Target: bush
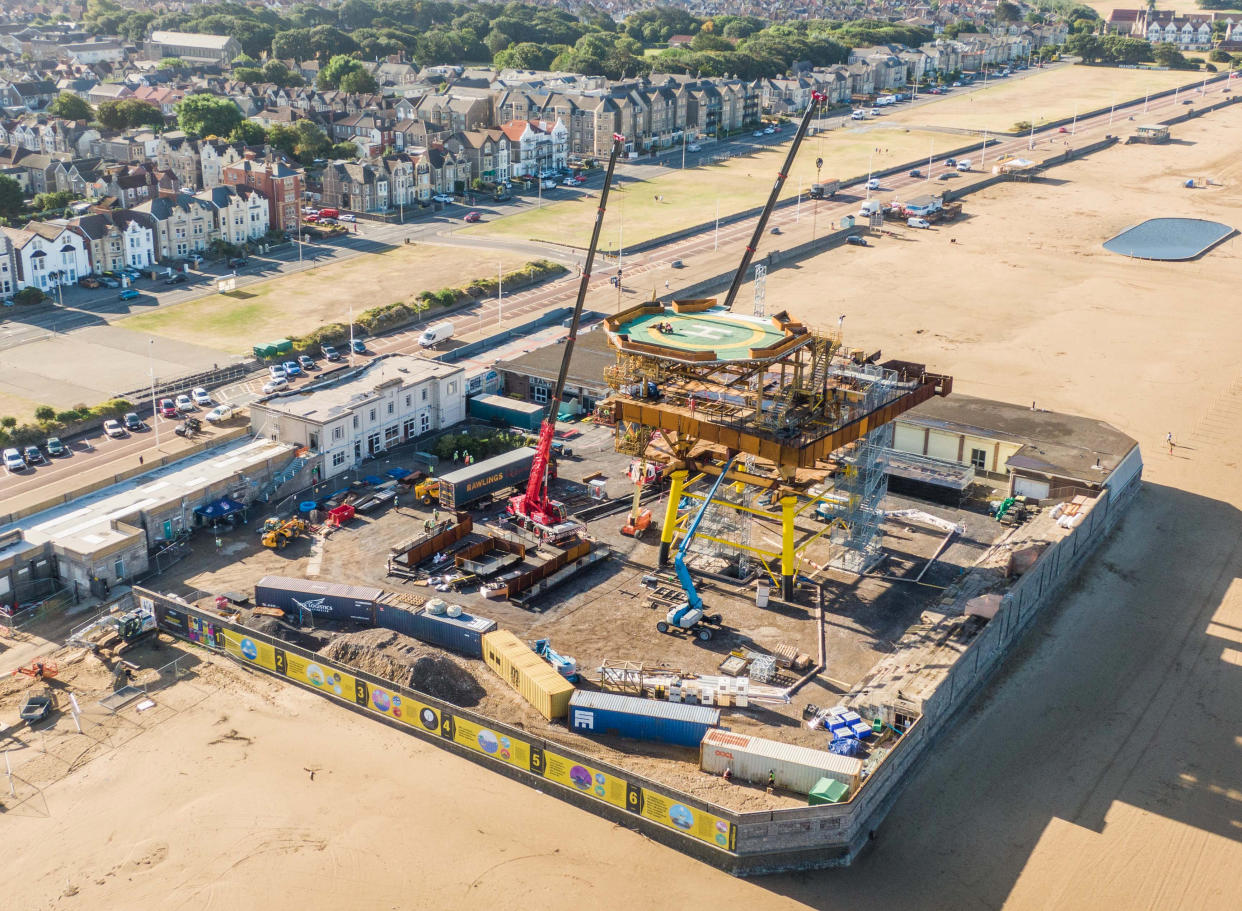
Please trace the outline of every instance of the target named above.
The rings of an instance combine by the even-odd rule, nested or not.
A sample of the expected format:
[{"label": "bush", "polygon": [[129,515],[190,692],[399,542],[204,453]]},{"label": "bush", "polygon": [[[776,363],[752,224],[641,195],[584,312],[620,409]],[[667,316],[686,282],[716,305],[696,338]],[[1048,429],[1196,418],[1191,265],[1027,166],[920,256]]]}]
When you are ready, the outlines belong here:
[{"label": "bush", "polygon": [[54,407],[47,405],[41,405],[36,408],[34,413],[36,420],[43,422],[50,422],[56,420],[56,413]]},{"label": "bush", "polygon": [[12,430],[17,424],[17,418],[10,416],[0,417],[0,427]]},{"label": "bush", "polygon": [[1018,121],[1013,124],[1010,129],[1010,132],[1023,132],[1031,129],[1032,125],[1029,121]]},{"label": "bush", "polygon": [[1208,59],[1214,62],[1220,62],[1227,63],[1231,61],[1231,55],[1227,52],[1219,48],[1210,51]]},{"label": "bush", "polygon": [[13,299],[16,304],[23,305],[32,305],[40,303],[47,298],[44,292],[36,287],[28,287],[19,291],[15,294]]}]

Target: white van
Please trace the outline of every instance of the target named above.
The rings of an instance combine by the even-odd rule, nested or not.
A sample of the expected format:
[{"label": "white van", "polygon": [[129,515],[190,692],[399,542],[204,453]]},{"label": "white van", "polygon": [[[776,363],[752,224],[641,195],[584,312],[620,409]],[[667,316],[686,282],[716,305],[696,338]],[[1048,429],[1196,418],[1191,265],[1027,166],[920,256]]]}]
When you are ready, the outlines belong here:
[{"label": "white van", "polygon": [[914,228],[926,229],[930,228],[930,223],[927,219],[920,217],[909,217],[907,220],[907,226]]},{"label": "white van", "polygon": [[967,172],[971,170],[972,163],[972,159],[959,159],[957,162],[956,167],[959,172]]},{"label": "white van", "polygon": [[454,331],[453,323],[447,321],[428,327],[418,339],[419,346],[425,348],[430,347],[447,340],[453,337]]},{"label": "white van", "polygon": [[862,110],[854,110],[851,115],[851,119],[857,121],[866,119],[866,112]]},{"label": "white van", "polygon": [[866,200],[861,203],[858,213],[858,218],[867,218],[880,212],[882,208],[882,203],[878,200]]}]

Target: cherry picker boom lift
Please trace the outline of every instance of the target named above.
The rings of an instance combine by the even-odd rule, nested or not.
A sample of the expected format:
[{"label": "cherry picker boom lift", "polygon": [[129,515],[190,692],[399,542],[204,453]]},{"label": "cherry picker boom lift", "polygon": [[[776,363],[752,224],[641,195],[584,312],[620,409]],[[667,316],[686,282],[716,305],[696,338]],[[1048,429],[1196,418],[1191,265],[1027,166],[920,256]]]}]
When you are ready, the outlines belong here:
[{"label": "cherry picker boom lift", "polygon": [[547,413],[542,423],[527,485],[524,492],[513,497],[508,502],[507,513],[515,523],[550,543],[564,540],[583,531],[583,525],[567,516],[564,504],[550,498],[548,487],[548,477],[556,423],[590,279],[612,181],[615,164],[625,138],[614,133],[612,148],[589,245],[556,384],[549,399]]}]

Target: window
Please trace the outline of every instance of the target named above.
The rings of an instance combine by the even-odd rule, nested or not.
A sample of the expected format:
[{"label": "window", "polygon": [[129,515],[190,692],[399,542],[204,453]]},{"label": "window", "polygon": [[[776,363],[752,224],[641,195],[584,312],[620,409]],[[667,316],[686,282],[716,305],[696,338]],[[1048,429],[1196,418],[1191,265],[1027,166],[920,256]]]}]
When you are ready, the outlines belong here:
[{"label": "window", "polygon": [[333,440],[339,440],[343,438],[343,428],[338,426],[338,427],[333,428]]},{"label": "window", "polygon": [[421,391],[421,401],[425,402],[427,401],[428,391],[425,387]]},{"label": "window", "polygon": [[376,419],[376,411],[373,407],[369,412],[369,420],[373,423]]},{"label": "window", "polygon": [[412,438],[416,433],[416,422],[412,419],[407,419],[403,425],[403,430],[404,436],[407,440]]},{"label": "window", "polygon": [[987,454],[985,450],[973,448],[971,450],[970,464],[977,470],[986,470],[987,462]]},{"label": "window", "polygon": [[358,429],[359,425],[359,417],[355,414],[352,418],[352,426],[354,430]]},{"label": "window", "polygon": [[343,465],[346,459],[346,456],[344,452],[335,452],[332,457],[332,465],[334,468]]},{"label": "window", "polygon": [[424,411],[419,415],[420,425],[420,433],[427,433],[430,429],[430,418],[428,413]]},{"label": "window", "polygon": [[405,406],[408,408],[411,404],[412,397],[410,394],[406,394],[405,399]]},{"label": "window", "polygon": [[393,402],[389,401],[387,404],[387,414],[390,415],[394,414],[395,406]]},{"label": "window", "polygon": [[384,436],[385,445],[387,446],[393,443],[398,438],[400,430],[398,426],[394,425],[385,429]]},{"label": "window", "polygon": [[451,381],[453,382],[448,383],[447,390],[447,394],[451,396],[457,393],[457,385],[456,381]]}]

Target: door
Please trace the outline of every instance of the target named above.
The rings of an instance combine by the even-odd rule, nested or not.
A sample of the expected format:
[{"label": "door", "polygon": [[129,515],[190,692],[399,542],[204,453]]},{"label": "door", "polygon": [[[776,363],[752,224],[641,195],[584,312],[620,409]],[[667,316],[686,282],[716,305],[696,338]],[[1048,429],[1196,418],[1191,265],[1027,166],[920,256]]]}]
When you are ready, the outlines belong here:
[{"label": "door", "polygon": [[1048,482],[1019,476],[1015,476],[1014,491],[1016,495],[1024,496],[1036,499],[1043,499],[1048,497],[1050,489]]}]

